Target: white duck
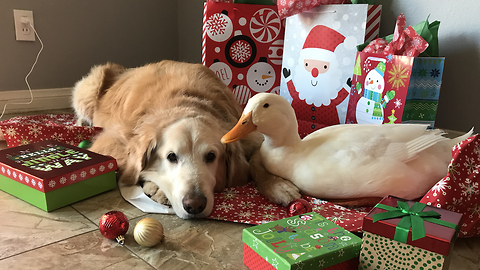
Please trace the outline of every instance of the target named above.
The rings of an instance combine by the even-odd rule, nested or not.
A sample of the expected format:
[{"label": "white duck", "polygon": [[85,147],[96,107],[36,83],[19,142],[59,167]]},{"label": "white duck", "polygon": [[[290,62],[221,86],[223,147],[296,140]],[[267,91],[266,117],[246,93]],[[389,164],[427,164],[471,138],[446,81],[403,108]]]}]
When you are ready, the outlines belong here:
[{"label": "white duck", "polygon": [[260,149],[260,158],[267,171],[272,174],[291,181],[303,194],[323,199],[350,199],[370,197],[382,197],[392,195],[408,199],[414,199],[422,196],[438,181],[446,175],[451,156],[451,147],[472,135],[472,131],[455,139],[444,138],[441,130],[426,130],[427,125],[404,124],[394,125],[337,125],[321,129],[301,139],[298,134],[298,127],[294,110],[284,98],[276,94],[260,93],[251,98],[244,109],[243,115],[235,127],[221,138],[223,143],[233,142],[256,130],[264,135],[265,139]]}]

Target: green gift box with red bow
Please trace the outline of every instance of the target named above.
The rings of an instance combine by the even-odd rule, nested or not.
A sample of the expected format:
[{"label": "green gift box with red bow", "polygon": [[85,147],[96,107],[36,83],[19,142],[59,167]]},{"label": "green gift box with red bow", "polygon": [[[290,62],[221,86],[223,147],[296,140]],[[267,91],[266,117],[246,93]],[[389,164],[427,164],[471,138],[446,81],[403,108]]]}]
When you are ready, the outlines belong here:
[{"label": "green gift box with red bow", "polygon": [[359,269],[426,269],[444,270],[448,269],[450,256],[458,232],[462,214],[426,205],[418,202],[406,200],[392,196],[385,196],[364,219],[363,227],[364,235],[363,235]]}]

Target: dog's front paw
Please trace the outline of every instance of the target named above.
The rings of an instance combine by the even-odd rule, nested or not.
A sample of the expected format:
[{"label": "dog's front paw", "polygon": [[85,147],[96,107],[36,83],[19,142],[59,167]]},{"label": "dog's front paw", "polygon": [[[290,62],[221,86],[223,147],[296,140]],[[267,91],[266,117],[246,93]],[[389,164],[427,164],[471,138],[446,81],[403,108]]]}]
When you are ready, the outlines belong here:
[{"label": "dog's front paw", "polygon": [[257,182],[257,187],[260,193],[266,197],[272,202],[286,207],[290,202],[301,197],[298,187],[297,187],[290,181],[274,175],[269,175],[268,179],[264,179],[260,182]]},{"label": "dog's front paw", "polygon": [[153,182],[147,181],[145,181],[142,186],[143,192],[149,197],[151,197],[156,194],[156,193],[159,189],[158,185]]},{"label": "dog's front paw", "polygon": [[154,201],[164,205],[171,205],[168,199],[162,190],[159,189],[158,185],[153,182],[149,181],[145,181],[143,184],[142,188],[144,193]]},{"label": "dog's front paw", "polygon": [[169,200],[165,194],[162,190],[158,189],[156,193],[152,196],[150,198],[154,201],[163,205],[166,205],[171,206],[171,204]]}]

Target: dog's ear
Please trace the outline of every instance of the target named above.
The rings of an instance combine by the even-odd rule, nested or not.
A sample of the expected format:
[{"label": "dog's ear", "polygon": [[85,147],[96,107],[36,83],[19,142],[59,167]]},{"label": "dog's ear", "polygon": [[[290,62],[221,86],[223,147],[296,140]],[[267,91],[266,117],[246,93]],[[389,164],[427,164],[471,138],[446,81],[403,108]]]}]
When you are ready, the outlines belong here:
[{"label": "dog's ear", "polygon": [[155,154],[157,150],[156,142],[154,141],[152,141],[147,148],[144,153],[142,161],[142,170],[144,169],[148,166],[151,159]]},{"label": "dog's ear", "polygon": [[249,174],[249,165],[247,160],[242,146],[240,142],[237,142],[226,144],[226,156],[225,160],[226,168],[226,181],[225,186],[228,187],[240,186],[245,184],[248,182]]},{"label": "dog's ear", "polygon": [[119,181],[126,184],[132,185],[136,184],[140,176],[140,172],[148,165],[150,160],[152,156],[156,151],[157,141],[154,134],[144,134],[135,136],[128,140],[126,158],[124,164],[124,169],[121,173]]},{"label": "dog's ear", "polygon": [[226,153],[225,153],[219,158],[218,163],[218,165],[215,177],[216,181],[216,184],[214,188],[214,192],[222,192],[226,186],[227,178],[227,172]]}]

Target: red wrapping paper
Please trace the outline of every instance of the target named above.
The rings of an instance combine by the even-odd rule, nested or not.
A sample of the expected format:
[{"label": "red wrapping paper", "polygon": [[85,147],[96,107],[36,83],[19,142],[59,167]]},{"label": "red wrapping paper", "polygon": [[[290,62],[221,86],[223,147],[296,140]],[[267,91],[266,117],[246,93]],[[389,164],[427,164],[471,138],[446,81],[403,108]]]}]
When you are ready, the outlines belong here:
[{"label": "red wrapping paper", "polygon": [[[456,234],[455,230],[444,226],[428,222],[424,222],[426,235],[425,237],[412,241],[411,228],[408,237],[407,244],[447,256],[450,250],[452,241],[454,241]],[[364,218],[363,227],[363,231],[367,231],[390,239],[394,239],[396,226],[401,219],[402,218],[397,218],[381,220],[374,223],[372,220],[372,215],[387,211],[379,208],[375,208]],[[443,209],[428,206],[422,211],[435,211],[441,215],[440,219],[451,223],[459,225],[463,214],[453,212]],[[406,201],[411,206],[413,205],[414,201],[408,201],[392,196],[387,196],[379,203],[397,208],[397,200]]]},{"label": "red wrapping paper", "polygon": [[[255,225],[260,224],[289,217],[288,208],[277,204],[272,203],[265,197],[260,194],[252,183],[239,187],[229,188],[220,193],[216,193],[213,211],[208,218],[226,221],[251,224]],[[323,216],[338,225],[349,231],[361,233],[362,229],[362,222],[364,217],[372,207],[346,208],[327,201],[307,196],[302,196],[302,198],[309,202],[313,211]]]},{"label": "red wrapping paper", "polygon": [[480,235],[480,180],[479,176],[480,162],[480,139],[479,135],[475,135],[455,146],[452,150],[452,159],[449,166],[447,175],[436,184],[420,201],[422,203],[464,214],[461,223],[459,237],[471,237]]},{"label": "red wrapping paper", "polygon": [[76,146],[83,140],[90,140],[103,129],[99,127],[93,127],[75,126],[76,119],[74,114],[46,114],[42,115],[20,116],[5,120],[0,122],[0,130],[3,135],[8,147],[13,147],[23,145],[40,141],[52,139]]},{"label": "red wrapping paper", "polygon": [[378,53],[388,55],[399,55],[416,57],[420,55],[428,47],[428,43],[419,35],[415,31],[411,26],[405,29],[406,21],[404,14],[400,14],[397,19],[393,39],[389,44],[384,39],[378,38],[373,41],[363,49],[363,52]]},{"label": "red wrapping paper", "polygon": [[346,0],[277,0],[277,5],[279,13],[280,18],[283,19],[290,16],[301,13],[302,12],[307,11],[315,7],[320,5],[333,4],[343,4],[347,2]]}]

